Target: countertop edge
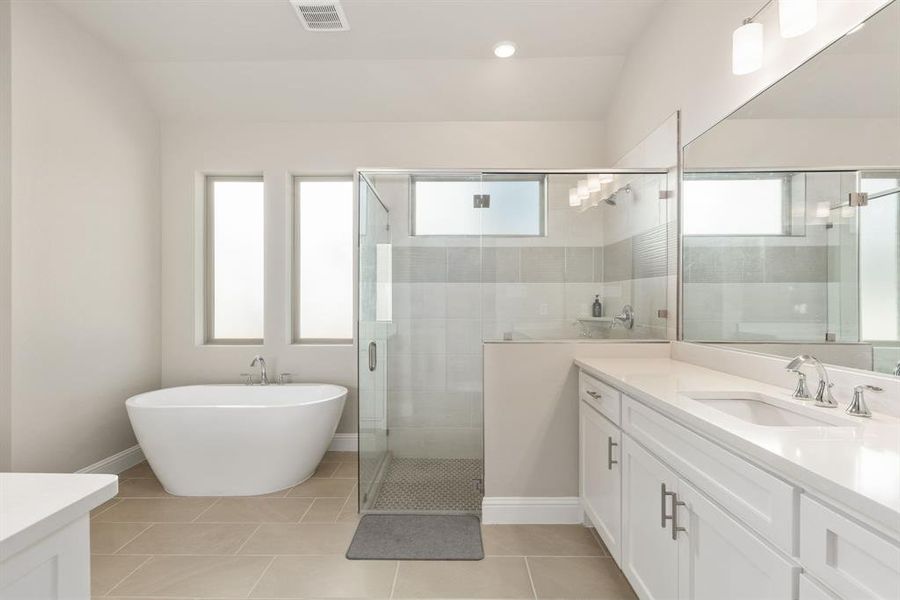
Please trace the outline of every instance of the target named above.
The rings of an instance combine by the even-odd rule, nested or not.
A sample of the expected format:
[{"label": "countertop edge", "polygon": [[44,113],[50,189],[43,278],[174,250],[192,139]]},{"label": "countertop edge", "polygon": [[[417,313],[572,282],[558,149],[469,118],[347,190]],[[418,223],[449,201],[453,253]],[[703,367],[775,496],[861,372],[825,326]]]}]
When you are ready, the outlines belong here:
[{"label": "countertop edge", "polygon": [[589,374],[602,380],[676,422],[707,438],[742,458],[750,460],[754,465],[786,481],[826,503],[836,504],[839,509],[871,527],[877,528],[896,542],[900,542],[900,512],[805,468],[688,412],[637,388],[633,387],[615,375],[602,370],[576,357],[575,364]]}]

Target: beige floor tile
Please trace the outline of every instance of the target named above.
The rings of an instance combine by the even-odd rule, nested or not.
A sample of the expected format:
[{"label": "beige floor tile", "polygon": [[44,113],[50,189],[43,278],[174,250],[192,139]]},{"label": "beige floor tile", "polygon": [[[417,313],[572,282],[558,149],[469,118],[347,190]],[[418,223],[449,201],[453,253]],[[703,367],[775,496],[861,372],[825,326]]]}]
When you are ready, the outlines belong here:
[{"label": "beige floor tile", "polygon": [[119,503],[100,514],[95,518],[95,522],[190,522],[211,506],[215,499],[211,498],[160,498],[156,499],[124,499]]},{"label": "beige floor tile", "polygon": [[324,498],[316,498],[308,512],[303,516],[302,523],[334,523],[347,501],[346,499]]},{"label": "beige floor tile", "polygon": [[565,557],[533,557],[527,559],[536,592],[538,598],[566,598],[616,600],[623,600],[636,598],[628,583],[611,558],[603,557],[588,558],[584,557],[569,558]]},{"label": "beige floor tile", "polygon": [[95,518],[97,516],[104,511],[109,508],[120,502],[120,498],[112,498],[94,509],[90,511],[91,519]]},{"label": "beige floor tile", "polygon": [[533,593],[524,558],[518,557],[488,557],[481,561],[430,561],[400,562],[393,598],[533,598]]},{"label": "beige floor tile", "polygon": [[236,552],[257,528],[255,524],[180,523],[178,524],[155,524],[119,550],[119,554],[182,554],[193,555],[216,554],[231,554]]},{"label": "beige floor tile", "polygon": [[355,530],[354,524],[310,524],[288,525],[262,524],[241,549],[239,554],[265,554],[269,555],[282,554],[309,555],[344,555],[349,545]]},{"label": "beige floor tile", "polygon": [[333,475],[334,478],[352,479],[355,480],[358,478],[358,464],[354,461],[352,462],[345,462],[341,463]]},{"label": "beige floor tile", "polygon": [[157,479],[153,478],[144,478],[140,479],[130,479],[120,480],[117,497],[122,498],[144,498],[171,497],[164,489]]},{"label": "beige floor tile", "polygon": [[113,554],[151,526],[145,523],[112,523],[92,521],[90,527],[90,542],[91,552],[95,554]]},{"label": "beige floor tile", "polygon": [[145,461],[119,474],[120,479],[145,478],[157,478],[147,462]]},{"label": "beige floor tile", "polygon": [[272,598],[388,598],[391,592],[396,566],[394,561],[351,561],[341,557],[282,557],[276,558],[252,592],[251,597]]},{"label": "beige floor tile", "polygon": [[341,464],[340,462],[324,462],[320,463],[312,477],[315,478],[331,478],[337,470]]},{"label": "beige floor tile", "polygon": [[165,598],[245,598],[271,561],[271,557],[237,557],[163,556],[152,558],[112,590],[110,596],[141,596]]},{"label": "beige floor tile", "polygon": [[241,498],[221,498],[216,503],[197,518],[196,522],[262,523],[298,523],[312,504],[314,499],[302,498],[283,498],[243,497]]},{"label": "beige floor tile", "polygon": [[150,558],[143,556],[121,556],[93,555],[91,559],[91,596],[101,596],[107,593],[114,587],[137,569],[142,564]]},{"label": "beige floor tile", "polygon": [[355,452],[327,451],[321,462],[341,462],[357,460],[358,454]]},{"label": "beige floor tile", "polygon": [[544,556],[600,556],[606,553],[595,540],[589,529],[579,525],[487,525],[482,527],[485,555]]},{"label": "beige floor tile", "polygon": [[346,508],[338,515],[336,522],[339,523],[350,523],[357,524],[360,520],[360,516],[356,509],[350,509]]},{"label": "beige floor tile", "polygon": [[290,490],[286,496],[291,497],[330,498],[346,498],[350,493],[355,485],[355,481],[350,479],[325,479],[311,478],[295,487]]}]

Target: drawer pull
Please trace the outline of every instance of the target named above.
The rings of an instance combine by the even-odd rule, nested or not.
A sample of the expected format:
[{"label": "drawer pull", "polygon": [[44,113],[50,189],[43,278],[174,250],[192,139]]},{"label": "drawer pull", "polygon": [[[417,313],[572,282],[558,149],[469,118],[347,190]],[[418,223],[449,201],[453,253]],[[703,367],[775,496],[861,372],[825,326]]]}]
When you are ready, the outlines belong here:
[{"label": "drawer pull", "polygon": [[618,461],[612,458],[612,448],[618,446],[618,443],[614,442],[611,436],[608,439],[608,470],[612,470],[614,464],[618,464]]},{"label": "drawer pull", "polygon": [[602,398],[602,395],[598,392],[591,390],[586,390],[586,393],[593,398],[598,400]]}]

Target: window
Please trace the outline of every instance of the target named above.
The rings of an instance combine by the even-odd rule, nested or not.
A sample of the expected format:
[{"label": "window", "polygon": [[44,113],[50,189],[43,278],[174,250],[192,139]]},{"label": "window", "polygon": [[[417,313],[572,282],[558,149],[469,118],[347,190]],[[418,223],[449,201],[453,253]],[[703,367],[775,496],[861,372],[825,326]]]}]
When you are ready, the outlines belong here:
[{"label": "window", "polygon": [[683,235],[790,235],[791,223],[790,180],[783,174],[763,173],[759,174],[741,173],[740,174],[686,175],[683,185]]},{"label": "window", "polygon": [[294,341],[301,343],[353,343],[353,184],[351,178],[295,177],[294,182]]},{"label": "window", "polygon": [[263,337],[264,277],[264,185],[261,177],[243,177],[207,176],[206,181],[206,343],[226,343],[261,344]]},{"label": "window", "polygon": [[[476,235],[497,236],[541,236],[545,234],[546,218],[545,184],[543,175],[490,175],[483,177],[453,177],[441,176],[413,177],[412,182],[411,205],[411,235],[420,236]],[[489,204],[479,207],[475,196],[489,195]]]}]

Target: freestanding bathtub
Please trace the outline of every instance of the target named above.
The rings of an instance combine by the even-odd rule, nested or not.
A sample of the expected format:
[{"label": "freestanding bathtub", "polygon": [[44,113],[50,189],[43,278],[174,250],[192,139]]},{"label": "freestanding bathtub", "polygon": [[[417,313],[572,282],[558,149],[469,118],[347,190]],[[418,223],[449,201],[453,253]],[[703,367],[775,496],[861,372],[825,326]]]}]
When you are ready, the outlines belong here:
[{"label": "freestanding bathtub", "polygon": [[243,496],[265,494],[292,486],[310,477],[329,446],[337,427],[347,395],[347,388],[328,384],[289,384],[285,385],[203,385],[169,388],[133,396],[126,401],[127,412],[138,441],[150,465],[167,491],[179,496]]}]

